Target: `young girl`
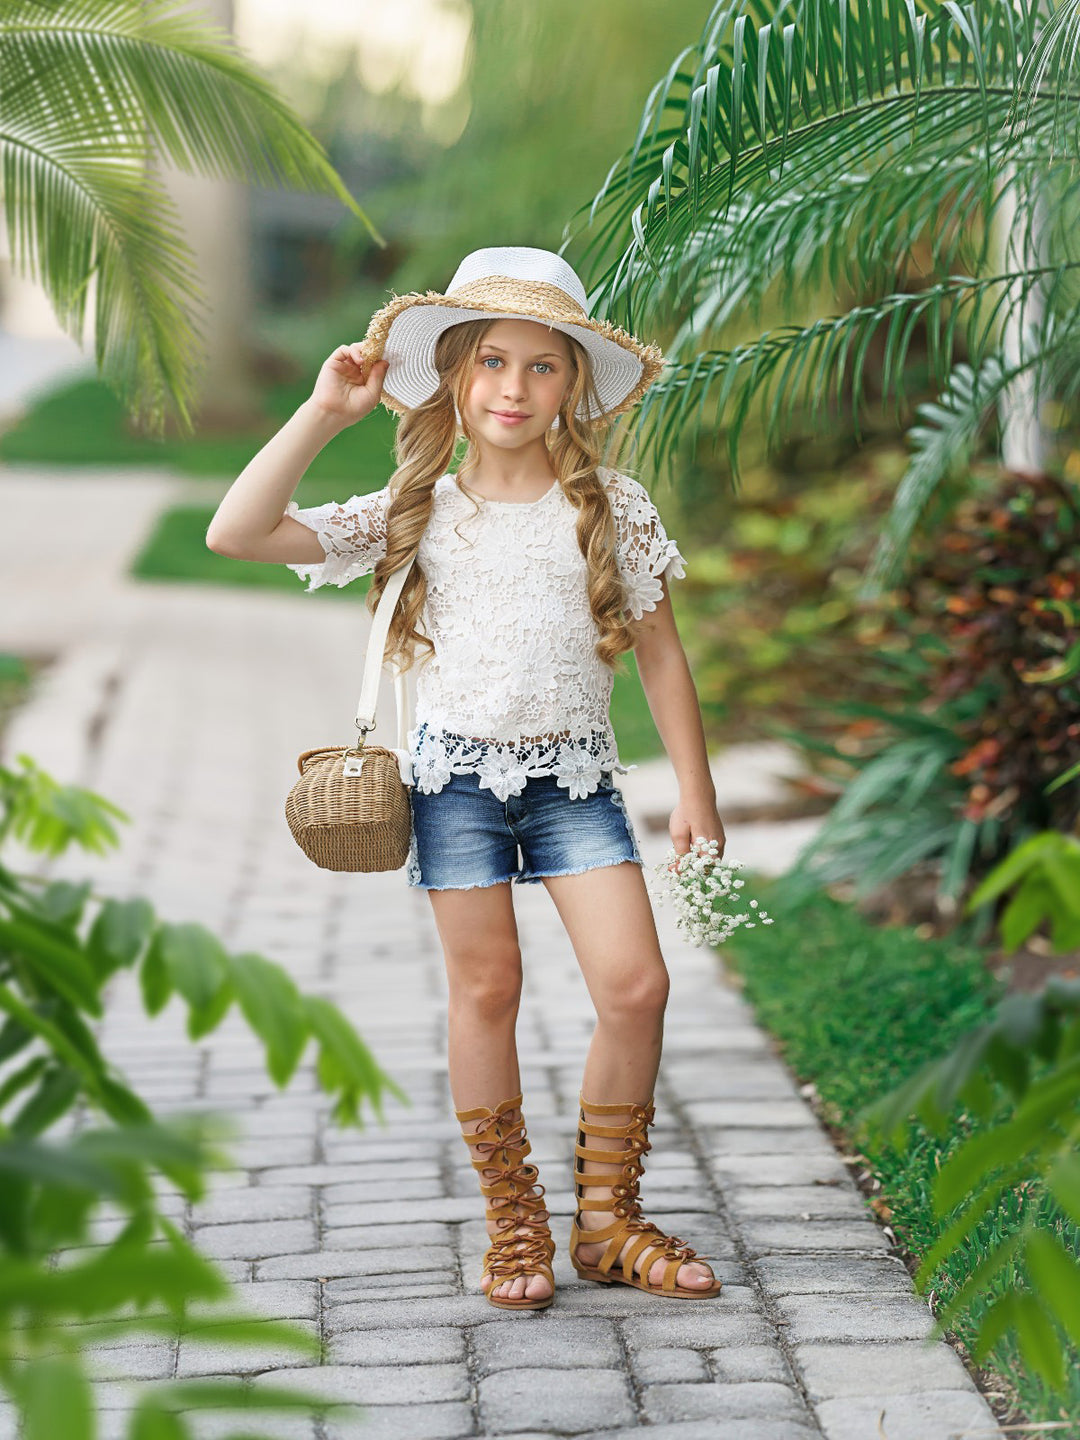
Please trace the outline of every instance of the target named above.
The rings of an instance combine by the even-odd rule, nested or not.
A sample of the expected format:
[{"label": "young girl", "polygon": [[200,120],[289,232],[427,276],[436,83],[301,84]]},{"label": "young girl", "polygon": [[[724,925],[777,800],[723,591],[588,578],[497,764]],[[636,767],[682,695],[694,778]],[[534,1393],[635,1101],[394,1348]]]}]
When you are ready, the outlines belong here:
[{"label": "young girl", "polygon": [[[588,317],[585,288],[562,256],[532,247],[489,247],[466,256],[446,291],[399,295],[374,315],[364,342],[340,346],[322,367],[310,398],[253,459],[223,498],[206,535],[209,548],[225,555],[286,564],[313,588],[373,573],[367,607],[373,610],[390,573],[416,555],[393,620],[386,652],[408,668],[422,650],[409,750],[413,836],[406,881],[428,892],[443,949],[449,985],[448,1072],[458,1120],[482,1185],[490,1242],[480,1283],[493,1305],[536,1310],[552,1303],[554,1242],[526,1132],[515,1038],[522,974],[510,885],[543,881],[568,932],[598,1016],[579,1095],[570,1258],[579,1276],[672,1298],[714,1296],[722,1285],[691,1247],[644,1218],[639,1197],[669,987],[635,837],[612,772],[623,773],[609,719],[614,662],[633,648],[647,701],[680,785],[669,833],[680,855],[700,836],[726,844],[708,764],[698,699],[662,580],[683,575],[683,560],[641,483],[602,464],[602,439],[615,416],[634,406],[661,370],[661,353],[607,322]],[[303,510],[289,498],[317,452],[336,432],[368,415],[379,400],[401,416],[394,445],[397,466],[386,488]],[[448,470],[462,437],[467,444],[455,474]]]}]

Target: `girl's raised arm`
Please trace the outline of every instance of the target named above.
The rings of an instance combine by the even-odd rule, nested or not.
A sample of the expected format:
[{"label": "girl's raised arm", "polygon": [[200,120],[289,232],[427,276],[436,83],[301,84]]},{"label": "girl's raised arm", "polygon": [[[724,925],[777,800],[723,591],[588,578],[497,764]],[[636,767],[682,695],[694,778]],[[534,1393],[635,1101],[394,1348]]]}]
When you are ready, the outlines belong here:
[{"label": "girl's raised arm", "polygon": [[296,487],[318,452],[341,430],[368,415],[378,402],[388,362],[383,359],[369,365],[361,342],[340,346],[322,365],[312,394],[245,467],[222,499],[207,529],[206,545],[216,553],[238,559],[305,564],[324,560],[326,554],[315,531],[284,513]]}]

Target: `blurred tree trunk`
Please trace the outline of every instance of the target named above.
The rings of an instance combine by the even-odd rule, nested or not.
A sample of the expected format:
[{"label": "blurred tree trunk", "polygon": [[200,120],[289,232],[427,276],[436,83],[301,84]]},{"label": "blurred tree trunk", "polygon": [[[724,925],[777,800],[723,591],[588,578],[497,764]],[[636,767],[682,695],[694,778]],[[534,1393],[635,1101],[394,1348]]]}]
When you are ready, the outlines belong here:
[{"label": "blurred tree trunk", "polygon": [[[203,302],[196,318],[202,337],[204,362],[194,419],[200,431],[227,430],[252,424],[263,415],[258,392],[250,367],[252,317],[254,306],[252,239],[248,187],[235,181],[190,175],[174,167],[158,153],[151,163],[179,211],[180,230],[192,251]],[[187,7],[198,17],[231,31],[233,27],[233,0],[191,0]]]},{"label": "blurred tree trunk", "polygon": [[[1018,186],[1014,166],[1005,169],[1003,183],[1010,187],[995,212],[993,222],[996,227],[995,262],[999,272],[1033,269],[1039,265],[1047,218],[1045,202],[1032,192],[1027,198]],[[1027,473],[1042,473],[1046,469],[1048,442],[1037,408],[1031,370],[1016,378],[1002,395],[998,409],[1003,464],[1009,470]],[[1041,323],[1044,309],[1042,287],[1040,282],[1030,289],[1021,314],[1018,308],[1008,313],[1002,332],[1004,359],[1007,366],[1015,364],[1021,356],[1022,329],[1029,331]],[[1035,208],[1030,216],[1025,216],[1020,208],[1025,200]],[[1024,226],[1030,223],[1030,236],[1025,237]]]},{"label": "blurred tree trunk", "polygon": [[[1018,181],[1014,165],[1005,166],[1002,184],[1008,187],[991,221],[995,238],[994,261],[997,273],[1036,268],[1040,263],[1048,215],[1036,183],[1025,195],[1023,184]],[[1017,377],[999,399],[998,412],[1002,462],[1007,469],[1023,473],[1036,474],[1045,472],[1049,446],[1036,404],[1031,370]],[[1031,287],[1021,315],[1017,309],[1008,313],[1002,334],[1004,362],[1008,367],[1016,363],[1022,354],[1022,332],[1042,323],[1044,309],[1042,281]],[[1030,215],[1024,215],[1024,205],[1035,207]],[[1039,12],[1042,0],[1035,0],[1033,11]]]}]

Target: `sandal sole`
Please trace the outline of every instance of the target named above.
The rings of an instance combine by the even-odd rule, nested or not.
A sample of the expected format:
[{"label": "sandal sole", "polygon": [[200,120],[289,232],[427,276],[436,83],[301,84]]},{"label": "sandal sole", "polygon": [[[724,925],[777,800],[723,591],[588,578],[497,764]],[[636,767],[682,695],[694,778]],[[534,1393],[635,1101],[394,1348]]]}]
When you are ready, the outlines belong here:
[{"label": "sandal sole", "polygon": [[523,1299],[519,1301],[504,1299],[493,1298],[486,1296],[488,1303],[497,1308],[513,1310],[539,1310],[549,1307],[553,1302],[555,1297],[552,1295],[546,1298],[535,1300],[529,1300]]},{"label": "sandal sole", "polygon": [[606,1274],[595,1269],[581,1266],[571,1258],[573,1267],[580,1278],[603,1284],[623,1284],[660,1298],[682,1298],[693,1299],[710,1298],[721,1293],[723,1282],[717,1280],[711,1288],[693,1291],[678,1287],[670,1291],[664,1291],[639,1279],[630,1280],[621,1274]]}]

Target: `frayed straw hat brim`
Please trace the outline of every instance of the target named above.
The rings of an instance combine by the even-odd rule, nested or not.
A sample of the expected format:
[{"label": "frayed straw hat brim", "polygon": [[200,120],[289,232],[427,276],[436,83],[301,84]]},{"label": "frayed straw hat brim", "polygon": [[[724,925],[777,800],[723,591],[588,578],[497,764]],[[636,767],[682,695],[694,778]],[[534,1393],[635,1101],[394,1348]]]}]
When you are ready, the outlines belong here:
[{"label": "frayed straw hat brim", "polygon": [[589,317],[558,286],[509,278],[502,284],[489,284],[491,299],[464,292],[478,287],[462,287],[452,295],[431,291],[399,294],[373,314],[362,345],[369,360],[389,359],[380,398],[389,410],[402,415],[435,392],[439,378],[433,362],[435,340],[447,326],[476,318],[530,318],[570,334],[588,350],[602,412],[579,418],[601,424],[634,407],[661,372],[665,358],[658,346],[641,342],[627,331],[605,320]]}]

